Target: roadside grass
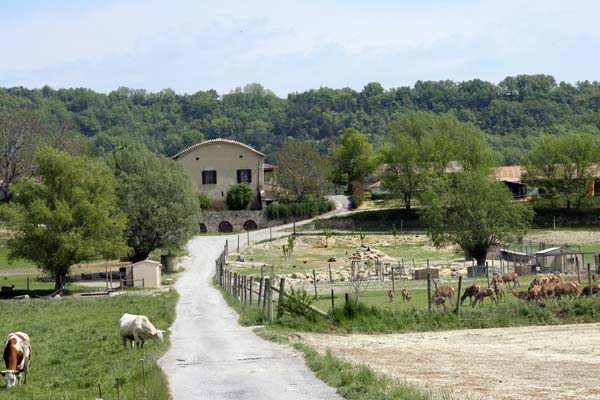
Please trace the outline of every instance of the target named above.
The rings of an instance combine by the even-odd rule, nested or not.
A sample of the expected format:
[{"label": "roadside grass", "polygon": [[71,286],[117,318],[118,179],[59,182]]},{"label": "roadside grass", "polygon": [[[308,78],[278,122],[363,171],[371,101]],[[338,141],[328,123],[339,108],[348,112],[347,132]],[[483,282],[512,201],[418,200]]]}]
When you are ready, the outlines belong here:
[{"label": "roadside grass", "polygon": [[316,375],[320,379],[337,390],[340,395],[347,399],[354,400],[423,400],[430,399],[430,397],[414,388],[384,377],[379,377],[366,366],[360,366],[356,367],[335,357],[329,352],[323,355],[302,344],[295,344],[295,348],[304,353],[307,365]]},{"label": "roadside grass", "polygon": [[[157,364],[157,359],[168,349],[168,335],[165,343],[150,341],[143,350],[124,350],[118,332],[118,320],[124,312],[147,315],[158,329],[166,329],[174,320],[177,294],[173,291],[156,295],[124,295],[107,298],[90,298],[80,299],[64,297],[60,300],[4,301],[0,302],[0,309],[3,319],[1,336],[18,330],[30,334],[32,346],[32,355],[28,384],[9,390],[4,389],[4,381],[0,380],[0,399],[94,399],[98,393],[98,384],[102,385],[103,399],[117,399],[116,379],[119,378],[120,399],[170,399],[167,378]],[[142,377],[142,365],[140,359],[144,359],[144,374]]]}]

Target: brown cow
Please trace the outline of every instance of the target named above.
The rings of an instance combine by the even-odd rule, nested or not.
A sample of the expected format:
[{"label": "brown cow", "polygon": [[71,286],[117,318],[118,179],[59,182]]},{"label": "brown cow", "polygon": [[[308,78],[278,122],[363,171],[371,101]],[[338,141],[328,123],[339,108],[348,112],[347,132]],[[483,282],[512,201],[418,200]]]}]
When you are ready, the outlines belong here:
[{"label": "brown cow", "polygon": [[5,379],[7,388],[10,388],[21,383],[21,372],[24,375],[23,384],[27,384],[27,375],[29,368],[29,364],[31,356],[31,349],[29,336],[25,333],[21,332],[16,332],[8,335],[4,348],[3,357],[7,369],[0,372],[0,373]]}]

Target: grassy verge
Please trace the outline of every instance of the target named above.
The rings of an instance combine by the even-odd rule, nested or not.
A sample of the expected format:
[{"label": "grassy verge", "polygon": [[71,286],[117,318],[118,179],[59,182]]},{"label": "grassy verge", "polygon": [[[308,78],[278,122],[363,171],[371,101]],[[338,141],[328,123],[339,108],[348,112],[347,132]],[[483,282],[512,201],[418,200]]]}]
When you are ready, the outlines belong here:
[{"label": "grassy verge", "polygon": [[[17,331],[24,331],[30,335],[32,343],[32,357],[30,367],[29,384],[8,391],[0,389],[0,399],[93,399],[98,393],[98,383],[102,386],[104,399],[117,399],[116,378],[119,382],[121,399],[168,399],[170,396],[166,377],[155,361],[168,349],[168,338],[165,343],[149,342],[143,350],[123,350],[118,330],[118,320],[124,312],[147,315],[158,329],[166,329],[174,319],[177,294],[173,291],[156,296],[126,295],[103,298],[64,298],[58,301],[36,300],[26,302],[0,301],[0,311],[3,317],[2,335]],[[144,375],[142,375],[142,357],[144,361]]]},{"label": "grassy verge", "polygon": [[329,352],[323,355],[302,344],[296,344],[295,348],[304,353],[306,362],[309,367],[316,375],[320,379],[329,385],[337,389],[338,393],[347,399],[355,400],[425,400],[431,397],[409,386],[401,384],[391,379],[378,376],[365,366],[356,367],[335,357]]}]

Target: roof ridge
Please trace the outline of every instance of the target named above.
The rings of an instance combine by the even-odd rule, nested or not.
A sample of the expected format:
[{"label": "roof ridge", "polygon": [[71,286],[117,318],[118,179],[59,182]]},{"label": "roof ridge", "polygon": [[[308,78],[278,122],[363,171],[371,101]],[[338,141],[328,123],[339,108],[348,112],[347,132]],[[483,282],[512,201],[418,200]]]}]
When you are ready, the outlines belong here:
[{"label": "roof ridge", "polygon": [[210,139],[193,145],[181,151],[172,157],[172,159],[176,160],[183,155],[188,152],[198,147],[208,144],[219,142],[234,144],[241,146],[265,158],[265,154],[244,143],[232,139],[218,138]]}]

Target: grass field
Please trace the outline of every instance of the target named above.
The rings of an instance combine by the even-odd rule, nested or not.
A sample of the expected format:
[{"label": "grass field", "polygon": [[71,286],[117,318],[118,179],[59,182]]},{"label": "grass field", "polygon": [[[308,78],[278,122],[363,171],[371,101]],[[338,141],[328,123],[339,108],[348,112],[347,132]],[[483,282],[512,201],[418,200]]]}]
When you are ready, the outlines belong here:
[{"label": "grass field", "polygon": [[28,261],[22,260],[15,260],[9,264],[8,259],[8,250],[6,246],[7,239],[0,239],[0,271],[12,269],[21,269],[19,268],[35,269],[36,267]]},{"label": "grass field", "polygon": [[[124,312],[147,315],[158,329],[166,329],[172,322],[175,316],[176,292],[156,295],[124,295],[107,298],[64,298],[58,301],[38,300],[25,302],[7,301],[0,302],[0,311],[2,315],[2,337],[10,332],[23,331],[30,335],[32,344],[32,355],[30,367],[29,384],[6,391],[2,380],[0,386],[0,399],[93,399],[98,393],[98,383],[102,386],[104,399],[117,399],[116,378],[120,381],[120,399],[169,399],[168,383],[165,376],[156,364],[157,359],[167,350],[168,343],[149,342],[144,350],[123,350],[118,332],[118,320]],[[144,361],[144,376],[142,376],[142,357]]]}]

